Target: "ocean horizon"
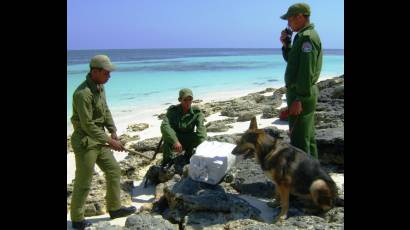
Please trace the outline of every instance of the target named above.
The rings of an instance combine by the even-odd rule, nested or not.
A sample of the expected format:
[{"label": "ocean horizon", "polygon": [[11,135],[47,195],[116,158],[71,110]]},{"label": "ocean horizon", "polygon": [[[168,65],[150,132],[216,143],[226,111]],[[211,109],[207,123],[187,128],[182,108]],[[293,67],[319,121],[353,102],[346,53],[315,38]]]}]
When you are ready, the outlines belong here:
[{"label": "ocean horizon", "polygon": [[[286,63],[283,59],[280,49],[249,49],[241,48],[223,49],[217,48],[213,49],[201,48],[196,49],[185,48],[181,49],[117,49],[95,50],[68,50],[67,55],[67,130],[72,130],[69,118],[72,114],[72,93],[84,79],[89,70],[88,62],[93,56],[99,54],[106,54],[117,67],[116,71],[112,71],[110,81],[105,85],[108,104],[114,116],[118,115],[130,108],[138,108],[142,109],[162,106],[169,103],[176,104],[179,88],[191,88],[194,93],[194,99],[203,99],[210,95],[225,92],[258,89],[273,87],[280,87],[284,85],[283,79]],[[344,74],[344,49],[325,49],[321,77],[335,77]]]}]

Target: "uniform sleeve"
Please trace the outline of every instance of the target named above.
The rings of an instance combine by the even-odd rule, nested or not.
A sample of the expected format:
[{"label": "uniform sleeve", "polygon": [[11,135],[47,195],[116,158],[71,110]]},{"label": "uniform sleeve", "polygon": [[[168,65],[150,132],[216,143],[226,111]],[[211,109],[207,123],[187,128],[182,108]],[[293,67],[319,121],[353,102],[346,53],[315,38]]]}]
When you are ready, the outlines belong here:
[{"label": "uniform sleeve", "polygon": [[311,90],[312,82],[315,72],[316,65],[315,65],[318,54],[318,49],[314,45],[311,40],[307,37],[302,42],[302,44],[299,59],[299,64],[297,72],[296,87],[297,99],[303,102],[306,99],[311,96]]},{"label": "uniform sleeve", "polygon": [[105,100],[105,122],[104,126],[107,128],[110,133],[114,133],[118,130],[117,129],[113,120],[112,115],[107,105],[107,103]]},{"label": "uniform sleeve", "polygon": [[73,101],[76,106],[77,111],[79,118],[81,129],[89,136],[98,142],[102,144],[106,143],[107,142],[109,138],[101,127],[98,127],[94,122],[92,118],[93,114],[92,103],[92,96],[90,95],[76,94],[73,99]]},{"label": "uniform sleeve", "polygon": [[204,124],[204,116],[202,112],[201,111],[198,115],[196,127],[196,132],[198,137],[199,137],[201,142],[205,140],[207,136],[206,128]]},{"label": "uniform sleeve", "polygon": [[169,110],[168,110],[166,115],[163,120],[160,127],[162,135],[164,142],[166,142],[174,144],[178,141],[175,130],[172,127],[170,123],[170,119],[172,116],[172,112]]},{"label": "uniform sleeve", "polygon": [[286,62],[288,61],[288,55],[291,49],[291,45],[290,43],[286,49],[283,45],[282,49],[282,53],[283,57]]}]

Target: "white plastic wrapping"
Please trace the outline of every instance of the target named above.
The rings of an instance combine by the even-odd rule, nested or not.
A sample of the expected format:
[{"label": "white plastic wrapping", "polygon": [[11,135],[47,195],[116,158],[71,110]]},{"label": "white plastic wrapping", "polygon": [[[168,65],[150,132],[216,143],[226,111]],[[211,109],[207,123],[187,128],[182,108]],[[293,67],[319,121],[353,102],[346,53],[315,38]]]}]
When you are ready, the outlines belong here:
[{"label": "white plastic wrapping", "polygon": [[228,143],[215,141],[205,141],[197,147],[195,154],[191,157],[189,167],[189,175],[193,180],[206,183],[215,185],[223,178],[230,168],[234,165],[236,160],[236,156],[231,154],[236,145]]}]

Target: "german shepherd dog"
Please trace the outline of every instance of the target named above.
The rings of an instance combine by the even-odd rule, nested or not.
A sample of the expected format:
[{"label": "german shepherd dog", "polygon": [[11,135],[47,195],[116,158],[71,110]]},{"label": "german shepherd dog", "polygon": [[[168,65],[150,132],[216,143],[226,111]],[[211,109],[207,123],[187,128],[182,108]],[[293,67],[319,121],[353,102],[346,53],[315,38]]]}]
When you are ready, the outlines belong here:
[{"label": "german shepherd dog", "polygon": [[321,168],[318,160],[312,158],[302,150],[284,142],[278,135],[274,136],[267,133],[262,129],[257,129],[256,117],[253,117],[248,130],[244,134],[238,142],[236,147],[233,149],[232,154],[246,158],[254,156],[264,172],[275,185],[276,194],[279,196],[281,211],[274,221],[275,222],[279,220],[286,219],[289,206],[289,194],[313,201],[314,205],[320,210],[325,212],[334,207],[334,203],[337,197],[337,188],[335,183],[327,173]]}]

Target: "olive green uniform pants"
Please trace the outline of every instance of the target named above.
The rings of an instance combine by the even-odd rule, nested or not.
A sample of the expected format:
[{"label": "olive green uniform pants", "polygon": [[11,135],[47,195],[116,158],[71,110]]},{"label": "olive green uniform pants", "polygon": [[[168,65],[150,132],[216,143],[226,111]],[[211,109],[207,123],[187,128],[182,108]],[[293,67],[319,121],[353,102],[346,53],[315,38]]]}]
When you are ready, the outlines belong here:
[{"label": "olive green uniform pants", "polygon": [[[116,160],[113,155],[113,153],[108,147],[95,147],[95,149],[81,149],[79,152],[78,148],[74,149],[76,165],[75,179],[71,202],[71,208],[70,212],[72,221],[82,221],[84,218],[84,205],[89,192],[95,163],[96,163],[105,174],[106,182],[106,200],[107,210],[111,211],[119,209],[121,207],[120,192],[120,176],[121,170]],[[75,139],[72,139],[73,148],[79,144]]]},{"label": "olive green uniform pants", "polygon": [[[203,138],[201,138],[195,133],[177,133],[177,137],[182,146],[185,151],[185,154],[187,157],[189,160],[193,153],[193,149],[203,142]],[[163,149],[163,156],[162,165],[168,164],[175,156],[174,157],[173,147],[174,143],[164,142]]]},{"label": "olive green uniform pants", "polygon": [[[292,145],[301,149],[315,158],[318,159],[318,155],[315,136],[315,124],[314,114],[316,107],[319,92],[316,85],[314,85],[312,91],[311,89],[312,95],[307,98],[305,97],[302,102],[302,106],[303,112],[297,116],[293,116],[289,115],[289,129],[292,130],[290,140]],[[288,90],[286,95],[288,108],[290,108],[291,104],[295,100],[297,96],[292,90]]]}]

